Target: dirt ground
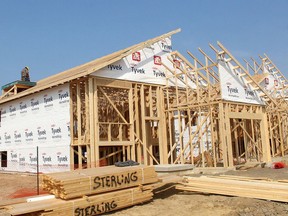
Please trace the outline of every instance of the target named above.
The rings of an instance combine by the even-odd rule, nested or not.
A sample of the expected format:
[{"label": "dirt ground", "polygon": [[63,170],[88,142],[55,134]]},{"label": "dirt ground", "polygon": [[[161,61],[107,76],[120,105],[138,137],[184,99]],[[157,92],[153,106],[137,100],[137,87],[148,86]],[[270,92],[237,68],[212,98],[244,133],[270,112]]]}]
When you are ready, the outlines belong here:
[{"label": "dirt ground", "polygon": [[[170,216],[192,215],[203,216],[210,216],[208,215],[221,216],[270,216],[277,215],[281,216],[288,215],[288,204],[284,203],[246,198],[204,194],[189,192],[177,191],[172,184],[157,192],[154,197],[153,201],[143,204],[121,210],[108,214],[108,215],[119,216],[145,216],[157,216],[161,215]],[[8,174],[0,173],[0,203],[12,198],[15,192],[32,191],[36,192],[37,188],[37,179],[35,175],[21,174]],[[259,168],[255,168],[244,171],[229,171],[224,174],[231,175],[249,176],[262,177],[267,177],[273,179],[288,179],[288,168],[281,169]],[[205,172],[201,174],[206,174]]]},{"label": "dirt ground", "polygon": [[32,174],[27,174],[7,173],[0,173],[0,204],[2,200],[6,200],[13,199],[15,194],[24,195],[22,196],[27,195],[27,193],[31,194],[32,195],[37,194],[37,176]]}]

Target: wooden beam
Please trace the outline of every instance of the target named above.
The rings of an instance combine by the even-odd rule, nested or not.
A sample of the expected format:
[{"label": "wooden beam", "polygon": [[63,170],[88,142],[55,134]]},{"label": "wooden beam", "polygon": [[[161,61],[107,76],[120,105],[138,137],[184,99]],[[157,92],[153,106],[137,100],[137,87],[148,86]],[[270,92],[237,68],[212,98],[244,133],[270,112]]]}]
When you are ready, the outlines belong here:
[{"label": "wooden beam", "polygon": [[256,113],[240,112],[228,112],[227,114],[228,118],[241,119],[254,119],[261,120],[263,118],[263,114]]},{"label": "wooden beam", "polygon": [[146,127],[146,123],[145,116],[146,118],[145,111],[145,101],[144,86],[145,85],[141,84],[140,91],[140,100],[141,106],[140,104],[141,110],[141,118],[142,136],[142,141],[144,149],[143,148],[144,160],[144,164],[147,165],[148,165],[147,145],[147,140]]},{"label": "wooden beam", "polygon": [[94,79],[94,122],[95,128],[94,132],[95,140],[95,155],[96,167],[99,167],[100,165],[100,148],[99,144],[100,140],[100,136],[99,117],[99,113],[98,94],[98,88],[96,79]]},{"label": "wooden beam", "polygon": [[90,136],[90,153],[91,167],[95,167],[96,166],[95,151],[95,129],[94,106],[94,79],[90,77],[88,80],[89,90],[89,118]]}]

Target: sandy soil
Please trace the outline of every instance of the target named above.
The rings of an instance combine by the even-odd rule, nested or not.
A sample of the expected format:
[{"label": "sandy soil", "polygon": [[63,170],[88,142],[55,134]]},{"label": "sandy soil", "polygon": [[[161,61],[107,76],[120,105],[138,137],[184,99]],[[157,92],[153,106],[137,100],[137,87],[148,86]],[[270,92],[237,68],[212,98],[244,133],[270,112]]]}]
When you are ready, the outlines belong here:
[{"label": "sandy soil", "polygon": [[[176,216],[188,215],[207,216],[211,215],[218,216],[277,216],[288,216],[288,204],[279,202],[246,198],[225,196],[178,191],[172,187],[157,194],[155,194],[153,201],[144,205],[140,205],[118,211],[112,214],[114,216],[132,216],[137,215],[142,216],[146,215],[153,216],[165,215],[166,216]],[[223,173],[226,175],[234,175],[256,177],[265,177],[276,180],[277,179],[288,179],[288,168],[281,169],[259,168],[250,169],[241,171],[230,171]],[[199,174],[194,174],[194,176],[199,176]],[[201,173],[205,175],[210,173]]]},{"label": "sandy soil", "polygon": [[[223,215],[228,216],[270,216],[277,215],[281,216],[288,215],[288,204],[284,203],[253,199],[245,198],[224,196],[204,194],[189,192],[177,191],[171,183],[170,185],[155,194],[153,201],[143,204],[117,211],[108,215],[117,216],[132,216],[137,215],[142,216],[157,216],[161,215],[170,216],[192,215],[203,216],[208,216],[210,215],[219,216]],[[26,190],[36,191],[37,187],[36,186],[37,180],[35,175],[21,174],[6,174],[0,173],[0,203],[9,199],[11,199],[11,195],[17,191]],[[278,170],[266,168],[255,168],[244,171],[231,171],[224,173],[230,175],[252,176],[263,177],[267,177],[273,179],[288,179],[288,168]]]},{"label": "sandy soil", "polygon": [[13,197],[16,193],[27,192],[37,194],[37,176],[32,174],[3,173],[0,173],[0,201],[5,200],[12,199]]},{"label": "sandy soil", "polygon": [[230,197],[214,195],[206,195],[188,192],[178,192],[170,189],[171,196],[156,195],[153,201],[144,205],[136,206],[110,214],[116,216],[132,216],[136,215],[143,216],[149,215],[154,216],[164,215],[168,216],[183,215],[188,215],[207,216],[212,215],[216,216],[220,215],[231,216],[265,216],[282,215],[280,216],[288,215],[288,205],[286,204],[253,199],[234,197]]}]

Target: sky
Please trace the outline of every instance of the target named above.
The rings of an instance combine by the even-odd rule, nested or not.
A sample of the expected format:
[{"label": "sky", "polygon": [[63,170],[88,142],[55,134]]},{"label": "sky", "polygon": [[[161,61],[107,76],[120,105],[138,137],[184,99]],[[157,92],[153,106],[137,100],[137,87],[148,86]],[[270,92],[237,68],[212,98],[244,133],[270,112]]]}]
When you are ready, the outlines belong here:
[{"label": "sky", "polygon": [[31,81],[36,81],[130,46],[166,33],[181,27],[181,32],[172,36],[173,49],[179,51],[186,56],[189,60],[193,60],[186,54],[187,50],[201,59],[201,55],[198,51],[198,46],[208,53],[212,53],[208,43],[216,45],[217,41],[221,42],[237,59],[244,63],[242,59],[258,58],[258,55],[267,54],[285,76],[288,77],[288,1],[284,0],[164,0],[145,0],[140,1],[132,0],[0,0],[0,86],[21,79],[21,70],[27,65],[30,69]]}]

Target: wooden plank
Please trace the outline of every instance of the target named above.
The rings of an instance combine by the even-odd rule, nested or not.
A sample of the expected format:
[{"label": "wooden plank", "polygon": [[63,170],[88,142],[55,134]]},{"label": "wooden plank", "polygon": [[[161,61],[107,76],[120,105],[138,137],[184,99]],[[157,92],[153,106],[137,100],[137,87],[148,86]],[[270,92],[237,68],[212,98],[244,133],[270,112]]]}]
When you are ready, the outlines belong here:
[{"label": "wooden plank", "polygon": [[134,107],[135,107],[134,111],[135,129],[134,138],[135,144],[137,143],[137,147],[136,145],[137,151],[137,162],[141,164],[142,162],[142,151],[140,143],[138,143],[136,142],[135,138],[136,136],[139,137],[141,136],[140,123],[139,115],[140,117],[139,108],[139,103],[138,90],[138,86],[139,85],[135,84],[134,89]]},{"label": "wooden plank", "polygon": [[76,101],[77,105],[77,131],[78,141],[78,145],[82,143],[82,121],[81,117],[82,113],[81,112],[82,108],[81,103],[81,93],[80,82],[77,82],[77,103]]},{"label": "wooden plank", "polygon": [[227,114],[228,118],[241,119],[250,119],[261,120],[263,116],[264,115],[260,113],[256,113],[240,112],[228,112]]},{"label": "wooden plank", "polygon": [[233,155],[232,142],[231,135],[230,122],[230,118],[225,114],[229,113],[229,104],[226,103],[224,108],[225,115],[225,119],[224,122],[225,120],[226,136],[226,141],[228,157],[228,165],[229,167],[233,167],[234,166],[233,161]]},{"label": "wooden plank", "polygon": [[219,103],[219,121],[220,143],[220,147],[222,151],[222,154],[224,167],[228,167],[228,157],[227,152],[226,137],[226,133],[224,125],[225,124],[224,113],[223,103]]},{"label": "wooden plank", "polygon": [[95,134],[94,109],[94,82],[93,78],[89,78],[88,83],[89,87],[89,118],[90,136],[90,159],[91,167],[95,167],[96,166],[95,151]]},{"label": "wooden plank", "polygon": [[89,143],[90,141],[90,134],[89,113],[89,89],[88,80],[86,79],[84,83],[84,98],[82,100],[84,99],[85,111],[84,113],[83,111],[84,117],[84,121],[83,125],[85,129],[84,134],[84,141],[85,143]]},{"label": "wooden plank", "polygon": [[288,194],[287,196],[288,185],[287,183],[283,183],[271,181],[259,180],[248,178],[244,178],[244,177],[239,180],[234,177],[226,176],[226,178],[214,176],[214,177],[203,176],[199,177],[184,177],[181,184],[175,188],[183,190],[217,194],[236,196],[264,199],[286,202],[288,201]]},{"label": "wooden plank", "polygon": [[74,113],[73,98],[73,90],[72,85],[74,84],[70,84],[69,88],[70,90],[70,99],[69,103],[70,109],[70,144],[71,142],[70,151],[70,162],[71,168],[73,171],[74,167],[74,150],[72,146],[74,143],[74,121],[75,121],[74,117]]},{"label": "wooden plank", "polygon": [[133,141],[99,141],[98,145],[101,146],[133,146]]},{"label": "wooden plank", "polygon": [[[128,98],[129,96],[129,124],[130,122],[129,131],[129,139],[132,143],[132,146],[127,148],[130,149],[128,150],[132,152],[129,152],[129,157],[131,157],[131,159],[135,161],[136,159],[136,148],[134,130],[135,124],[134,126],[134,121],[133,104],[133,90],[132,86],[130,86],[129,93]],[[121,135],[121,140],[122,138],[122,133]]]},{"label": "wooden plank", "polygon": [[98,97],[98,88],[96,79],[94,79],[94,122],[95,128],[94,132],[95,138],[95,155],[96,167],[99,167],[100,159],[100,155],[99,142],[100,140],[99,125],[98,108],[99,110]]},{"label": "wooden plank", "polygon": [[148,165],[148,161],[147,146],[147,137],[146,133],[147,133],[146,129],[146,125],[145,116],[146,118],[145,111],[145,101],[144,86],[145,85],[141,84],[140,91],[140,100],[141,106],[140,104],[141,110],[141,118],[142,136],[143,149],[144,159],[144,164],[147,165]]},{"label": "wooden plank", "polygon": [[271,162],[270,146],[269,139],[268,124],[267,120],[267,116],[266,114],[262,114],[263,116],[260,124],[261,132],[262,145],[263,153],[263,160],[266,162]]},{"label": "wooden plank", "polygon": [[132,85],[132,83],[130,82],[118,80],[112,79],[97,78],[99,77],[95,78],[97,82],[97,83],[99,86],[112,87],[117,88],[121,87],[119,88],[131,89]]},{"label": "wooden plank", "polygon": [[165,115],[164,104],[164,97],[162,89],[161,90],[159,86],[157,89],[157,96],[158,100],[157,107],[157,112],[159,116],[160,119],[159,124],[159,132],[158,130],[159,142],[160,160],[160,164],[168,164],[168,151],[167,146],[168,142],[167,135],[167,124]]}]

